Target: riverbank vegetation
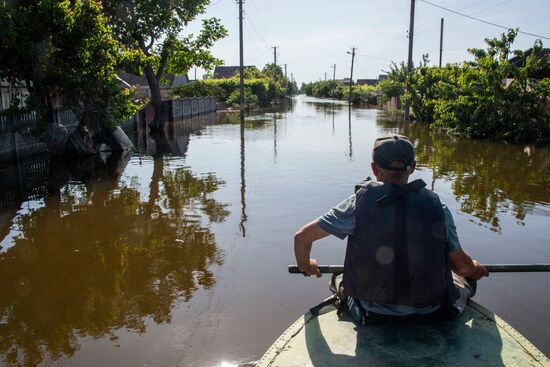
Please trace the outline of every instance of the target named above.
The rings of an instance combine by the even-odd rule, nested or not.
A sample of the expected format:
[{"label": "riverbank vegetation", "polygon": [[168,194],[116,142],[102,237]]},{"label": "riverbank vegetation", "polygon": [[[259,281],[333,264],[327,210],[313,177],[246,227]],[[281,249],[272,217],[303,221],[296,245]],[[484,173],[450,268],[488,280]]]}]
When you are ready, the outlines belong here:
[{"label": "riverbank vegetation", "polygon": [[[424,56],[420,64],[414,67],[409,78],[405,63],[397,64],[392,62],[385,78],[381,79],[375,87],[362,85],[352,85],[352,104],[357,105],[381,105],[393,97],[410,103],[412,117],[415,121],[444,129],[451,133],[470,137],[517,141],[550,141],[550,57],[550,53],[544,49],[540,39],[536,41],[531,49],[526,52],[518,50],[512,51],[511,47],[517,34],[517,30],[510,30],[497,38],[486,40],[487,49],[469,49],[475,60],[452,64],[443,67],[429,66],[428,55]],[[349,86],[340,81],[319,81],[301,85],[303,94],[323,98],[348,99]],[[409,92],[405,86],[410,83]]]},{"label": "riverbank vegetation", "polygon": [[[159,2],[137,0],[132,2],[83,0],[76,2],[67,0],[55,1],[40,1],[23,0],[14,2],[0,2],[0,79],[5,80],[19,92],[11,96],[11,108],[3,113],[9,117],[26,114],[37,118],[33,132],[47,142],[51,153],[58,154],[75,153],[79,155],[95,154],[102,143],[107,143],[113,149],[121,149],[123,144],[130,147],[129,139],[116,126],[129,119],[144,105],[134,98],[134,89],[117,76],[123,72],[145,76],[150,90],[150,99],[155,111],[155,117],[149,128],[158,131],[162,130],[165,118],[165,103],[161,100],[160,85],[165,73],[184,74],[193,66],[209,68],[222,62],[209,51],[215,42],[228,34],[217,18],[204,19],[197,35],[180,36],[188,24],[206,11],[210,0]],[[68,137],[66,128],[56,123],[58,110],[70,110],[78,121],[78,129]]]},{"label": "riverbank vegetation", "polygon": [[[332,98],[342,100],[349,100],[349,85],[345,85],[342,81],[336,81],[331,80],[327,81],[320,81],[302,84],[301,92],[309,96],[314,96],[320,98]],[[353,85],[351,101],[353,105],[377,105],[380,97],[379,89],[377,87],[368,85]]]},{"label": "riverbank vegetation", "polygon": [[38,128],[43,129],[54,121],[54,101],[62,98],[65,106],[71,109],[81,123],[85,125],[95,120],[102,125],[113,126],[134,114],[138,106],[132,102],[132,91],[122,89],[115,70],[133,57],[123,49],[120,49],[107,24],[108,20],[97,2],[89,0],[78,2],[61,1],[51,2],[21,1],[16,5],[1,5],[0,20],[0,77],[26,89],[28,96],[25,100],[12,99],[12,112],[23,110],[33,110],[37,116]]},{"label": "riverbank vegetation", "polygon": [[[260,107],[267,107],[274,103],[280,102],[285,98],[296,94],[298,90],[296,83],[286,78],[283,73],[281,67],[273,64],[268,64],[261,70],[255,67],[246,67],[244,73],[245,109],[250,110]],[[239,73],[238,71],[230,78],[217,79],[209,78],[179,86],[173,89],[172,96],[181,98],[186,97],[216,96],[220,102],[225,102],[230,108],[239,108],[240,100],[240,84]]]},{"label": "riverbank vegetation", "polygon": [[[469,52],[474,56],[474,60],[457,64],[448,64],[444,67],[429,66],[427,56],[413,71],[410,77],[410,92],[406,92],[407,74],[405,64],[393,64],[383,85],[378,86],[383,98],[400,97],[405,101],[409,100],[414,120],[420,122],[443,128],[450,132],[469,137],[521,141],[548,141],[550,137],[550,80],[547,76],[550,69],[550,56],[538,39],[528,53],[518,50],[512,51],[511,46],[517,34],[517,30],[510,30],[499,38],[486,40],[487,49],[470,49]],[[521,62],[511,62],[510,58],[515,55]]]}]

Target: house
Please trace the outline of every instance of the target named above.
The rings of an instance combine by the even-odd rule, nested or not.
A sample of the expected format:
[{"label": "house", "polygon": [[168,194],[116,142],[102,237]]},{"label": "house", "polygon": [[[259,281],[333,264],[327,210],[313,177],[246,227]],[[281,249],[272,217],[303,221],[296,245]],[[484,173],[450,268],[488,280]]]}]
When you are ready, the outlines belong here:
[{"label": "house", "polygon": [[[509,63],[519,67],[526,67],[526,59],[532,54],[533,50],[532,48],[525,50],[523,56],[516,56],[510,59],[509,58]],[[550,78],[550,68],[546,68],[538,71],[528,76],[535,79]],[[544,48],[543,53],[548,57],[550,57],[550,48]]]},{"label": "house", "polygon": [[[239,71],[240,66],[216,66],[214,70],[213,78],[216,79],[225,79],[230,78],[236,75]],[[255,66],[249,66],[251,65],[247,66],[244,66],[244,69],[251,68],[255,68]]]},{"label": "house", "polygon": [[346,78],[342,79],[337,79],[336,82],[340,83],[346,86],[349,86],[350,84],[350,78]]},{"label": "house", "polygon": [[[136,88],[136,99],[145,99],[150,98],[150,94],[149,85],[145,76],[144,75],[140,76],[134,74],[122,72],[118,74],[118,76],[124,86],[131,86]],[[177,75],[170,73],[164,73],[160,83],[161,95],[163,99],[170,99],[169,92],[172,88],[189,83],[189,79],[187,74]]]},{"label": "house", "polygon": [[377,79],[357,79],[356,85],[366,85],[375,86],[378,84],[379,80]]}]

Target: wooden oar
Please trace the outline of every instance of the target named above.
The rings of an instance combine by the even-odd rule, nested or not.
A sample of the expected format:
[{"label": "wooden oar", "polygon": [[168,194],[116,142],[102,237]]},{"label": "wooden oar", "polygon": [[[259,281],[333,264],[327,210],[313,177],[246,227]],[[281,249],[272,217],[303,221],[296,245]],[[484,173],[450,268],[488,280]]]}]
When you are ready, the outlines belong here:
[{"label": "wooden oar", "polygon": [[[490,272],[550,272],[550,264],[484,264],[485,268]],[[344,265],[319,265],[318,267],[321,273],[342,273],[344,269]],[[288,265],[288,273],[302,273],[299,268],[295,265]]]}]

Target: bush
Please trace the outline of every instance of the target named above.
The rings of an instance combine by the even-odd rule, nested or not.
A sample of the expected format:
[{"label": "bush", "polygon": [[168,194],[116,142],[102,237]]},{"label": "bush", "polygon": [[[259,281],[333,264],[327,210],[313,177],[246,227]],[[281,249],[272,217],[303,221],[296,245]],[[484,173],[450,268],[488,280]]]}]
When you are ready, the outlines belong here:
[{"label": "bush", "polygon": [[[208,79],[194,82],[174,88],[171,94],[175,97],[212,96],[217,97],[219,101],[225,102],[229,104],[228,99],[235,92],[239,93],[240,82],[238,77],[234,77],[226,79]],[[287,91],[282,84],[284,80],[280,82],[270,78],[259,78],[253,77],[244,80],[245,89],[255,96],[257,100],[256,104],[261,107],[266,107],[280,100],[285,97]]]},{"label": "bush", "polygon": [[[245,110],[250,110],[258,108],[259,102],[259,98],[253,92],[250,88],[246,87],[244,90],[244,104]],[[240,90],[236,90],[227,98],[226,102],[230,107],[238,109],[240,106]]]},{"label": "bush", "polygon": [[[475,61],[454,65],[447,65],[442,68],[428,66],[427,56],[420,65],[414,68],[410,77],[410,93],[404,93],[407,75],[405,66],[393,64],[387,78],[380,83],[379,88],[384,99],[394,96],[398,93],[403,94],[403,99],[409,101],[415,120],[443,128],[458,134],[473,137],[526,141],[550,139],[550,118],[544,108],[550,95],[550,78],[537,80],[531,76],[550,70],[549,54],[545,52],[541,40],[536,40],[531,53],[526,59],[525,66],[520,67],[509,62],[510,48],[517,34],[517,30],[510,30],[499,38],[485,40],[488,46],[486,50],[476,49],[468,50],[474,57]],[[524,56],[523,51],[513,51],[517,56]]]}]

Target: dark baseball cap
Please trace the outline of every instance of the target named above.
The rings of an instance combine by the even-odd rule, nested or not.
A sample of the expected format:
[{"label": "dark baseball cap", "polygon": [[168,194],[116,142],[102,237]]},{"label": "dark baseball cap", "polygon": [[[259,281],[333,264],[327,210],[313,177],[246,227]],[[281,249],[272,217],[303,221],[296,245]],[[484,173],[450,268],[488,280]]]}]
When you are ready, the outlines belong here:
[{"label": "dark baseball cap", "polygon": [[[384,169],[396,171],[402,171],[409,170],[415,159],[415,154],[413,145],[407,137],[402,135],[393,134],[376,139],[374,145],[372,156],[374,163],[378,166]],[[403,162],[402,167],[391,163],[395,161]]]}]

